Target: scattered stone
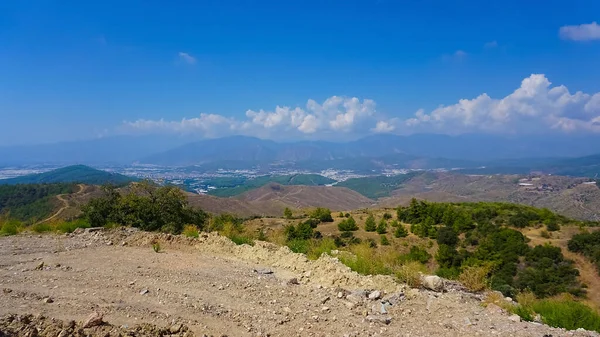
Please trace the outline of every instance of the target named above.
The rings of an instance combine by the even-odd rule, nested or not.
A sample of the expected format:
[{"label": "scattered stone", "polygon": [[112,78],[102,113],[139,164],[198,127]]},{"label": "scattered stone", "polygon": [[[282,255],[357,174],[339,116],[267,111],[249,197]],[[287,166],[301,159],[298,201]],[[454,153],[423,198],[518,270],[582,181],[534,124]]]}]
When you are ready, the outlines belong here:
[{"label": "scattered stone", "polygon": [[503,309],[501,308],[497,305],[493,303],[491,303],[486,306],[486,311],[490,313],[494,313],[499,314],[503,313]]},{"label": "scattered stone", "polygon": [[323,297],[320,301],[321,304],[324,304],[331,299],[330,298],[329,296],[324,296],[326,297]]},{"label": "scattered stone", "polygon": [[338,298],[340,299],[344,297],[344,293],[341,291],[337,293],[337,298]]},{"label": "scattered stone", "polygon": [[54,302],[52,298],[48,297],[45,297],[43,300],[44,303],[48,303],[49,304]]},{"label": "scattered stone", "polygon": [[44,266],[44,262],[43,261],[41,262],[36,266],[34,270],[43,270]]},{"label": "scattered stone", "polygon": [[149,293],[149,290],[147,289],[142,289],[144,290],[140,291],[140,295],[145,295]]},{"label": "scattered stone", "polygon": [[267,268],[262,268],[264,269],[254,269],[254,273],[255,272],[259,274],[264,275],[273,274],[273,272],[272,270]]},{"label": "scattered stone", "polygon": [[380,298],[381,296],[381,292],[377,290],[375,290],[368,295],[368,299],[371,300],[376,300]]},{"label": "scattered stone", "polygon": [[93,312],[86,320],[83,324],[83,328],[88,328],[101,325],[104,323],[103,320],[103,315],[97,312]]},{"label": "scattered stone", "polygon": [[427,275],[429,276],[424,276],[422,279],[422,283],[425,288],[433,291],[440,292],[444,290],[444,283],[443,279],[438,276],[432,275]]},{"label": "scattered stone", "polygon": [[511,321],[516,322],[521,322],[521,318],[519,315],[515,314],[514,314],[509,317],[510,322]]},{"label": "scattered stone", "polygon": [[169,330],[171,334],[175,334],[181,331],[182,327],[182,324],[175,324],[170,327]]},{"label": "scattered stone", "polygon": [[299,285],[299,282],[297,278],[293,278],[289,279],[286,283],[288,285]]},{"label": "scattered stone", "polygon": [[375,315],[369,315],[365,318],[370,322],[386,324],[387,325],[391,323],[391,317],[387,316]]}]

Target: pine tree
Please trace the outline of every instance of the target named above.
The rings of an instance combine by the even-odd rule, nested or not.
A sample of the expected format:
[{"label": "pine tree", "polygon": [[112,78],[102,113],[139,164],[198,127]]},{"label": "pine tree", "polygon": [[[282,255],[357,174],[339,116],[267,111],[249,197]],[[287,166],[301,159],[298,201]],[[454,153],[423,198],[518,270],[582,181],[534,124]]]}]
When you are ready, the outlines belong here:
[{"label": "pine tree", "polygon": [[366,220],[365,225],[365,231],[369,232],[373,232],[376,231],[377,227],[376,224],[375,219],[371,213]]},{"label": "pine tree", "polygon": [[376,229],[377,233],[379,234],[383,234],[387,233],[387,222],[382,218],[379,223]]}]

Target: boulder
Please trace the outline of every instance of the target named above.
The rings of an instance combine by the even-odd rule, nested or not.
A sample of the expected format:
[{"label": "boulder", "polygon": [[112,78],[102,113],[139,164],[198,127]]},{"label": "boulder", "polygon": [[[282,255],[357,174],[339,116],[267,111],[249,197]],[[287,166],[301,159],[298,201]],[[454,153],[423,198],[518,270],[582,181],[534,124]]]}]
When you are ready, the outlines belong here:
[{"label": "boulder", "polygon": [[86,320],[83,324],[83,328],[88,328],[96,326],[104,324],[103,323],[103,315],[97,312],[93,312]]},{"label": "boulder", "polygon": [[433,291],[440,292],[444,290],[444,283],[443,279],[438,276],[432,275],[427,275],[429,276],[424,276],[422,279],[422,284],[425,288]]}]

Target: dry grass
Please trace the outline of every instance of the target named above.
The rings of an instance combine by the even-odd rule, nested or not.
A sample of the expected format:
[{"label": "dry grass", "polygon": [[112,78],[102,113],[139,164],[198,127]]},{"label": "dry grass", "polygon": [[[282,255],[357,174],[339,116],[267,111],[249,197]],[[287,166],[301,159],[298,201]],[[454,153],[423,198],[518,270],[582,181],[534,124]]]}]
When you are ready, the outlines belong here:
[{"label": "dry grass", "polygon": [[485,299],[484,297],[483,305],[486,306],[490,304],[494,304],[498,306],[508,312],[512,312],[514,309],[514,304],[506,300],[506,299],[503,294],[497,291],[490,291],[485,294]]},{"label": "dry grass", "polygon": [[488,276],[491,271],[491,267],[486,265],[482,266],[473,266],[465,267],[459,276],[459,280],[465,287],[471,291],[476,292],[481,291],[487,289],[489,285],[489,281]]},{"label": "dry grass", "polygon": [[403,265],[398,268],[395,274],[398,280],[405,283],[411,287],[421,287],[421,275],[427,272],[427,268],[422,264],[416,261],[410,261]]}]

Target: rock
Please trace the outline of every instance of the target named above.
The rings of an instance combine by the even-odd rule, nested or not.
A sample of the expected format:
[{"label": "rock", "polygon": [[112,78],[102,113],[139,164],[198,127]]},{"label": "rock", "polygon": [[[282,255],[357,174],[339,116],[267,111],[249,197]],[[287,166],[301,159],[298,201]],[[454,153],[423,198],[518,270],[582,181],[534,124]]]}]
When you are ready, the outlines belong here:
[{"label": "rock", "polygon": [[286,284],[289,285],[299,285],[299,282],[297,278],[290,278],[292,279],[287,280]]},{"label": "rock", "polygon": [[86,320],[83,324],[83,328],[88,328],[96,326],[104,324],[103,323],[103,315],[97,312],[93,312]]},{"label": "rock", "polygon": [[34,269],[35,270],[43,270],[44,266],[44,262],[43,261],[39,263]]},{"label": "rock", "polygon": [[536,323],[543,323],[542,319],[540,314],[536,314],[533,319],[533,322]]},{"label": "rock", "polygon": [[170,327],[169,330],[171,334],[175,334],[179,332],[182,328],[182,324],[175,324]]},{"label": "rock", "polygon": [[396,294],[389,295],[383,298],[382,302],[387,303],[393,306],[397,304],[405,299],[405,297],[404,293],[394,293]]},{"label": "rock", "polygon": [[147,289],[142,289],[144,290],[140,291],[140,295],[145,295],[149,293],[149,290]]},{"label": "rock", "polygon": [[491,303],[486,306],[486,311],[490,313],[500,314],[503,313],[503,309],[501,308],[497,305],[493,303]]},{"label": "rock", "polygon": [[391,323],[391,317],[387,316],[377,315],[369,315],[365,318],[370,322],[373,322],[386,324],[386,325]]},{"label": "rock", "polygon": [[324,296],[326,297],[323,297],[320,301],[321,304],[324,304],[331,299],[330,298],[329,296]]},{"label": "rock", "polygon": [[509,315],[509,320],[515,322],[521,322],[521,317],[518,315],[514,314],[510,316]]},{"label": "rock", "polygon": [[255,272],[259,274],[264,275],[273,274],[273,271],[270,269],[266,268],[263,268],[259,269],[254,269],[254,273]]},{"label": "rock", "polygon": [[337,298],[338,298],[340,299],[344,297],[344,293],[341,291],[337,293]]},{"label": "rock", "polygon": [[429,276],[424,276],[422,279],[422,283],[425,288],[433,291],[440,292],[444,290],[444,283],[443,279],[438,276],[432,275],[427,275]]},{"label": "rock", "polygon": [[52,298],[48,297],[45,297],[43,300],[44,303],[48,303],[49,304],[54,302]]},{"label": "rock", "polygon": [[381,292],[377,290],[375,290],[368,295],[368,299],[371,300],[376,300],[380,298],[381,296]]},{"label": "rock", "polygon": [[384,315],[388,313],[386,306],[386,304],[382,303],[381,304],[380,313]]}]

